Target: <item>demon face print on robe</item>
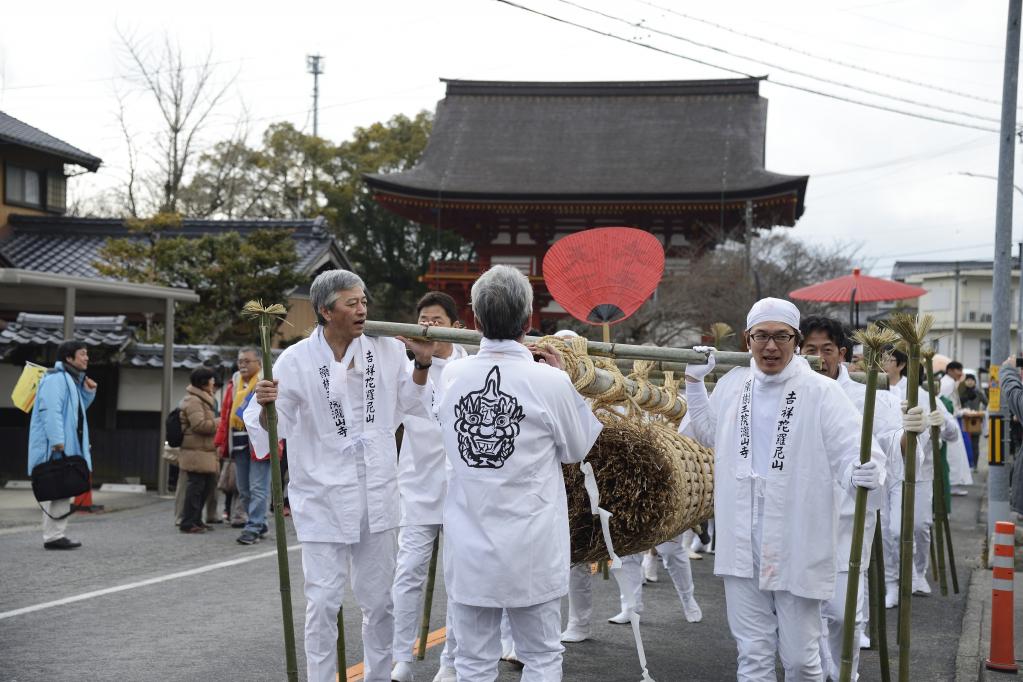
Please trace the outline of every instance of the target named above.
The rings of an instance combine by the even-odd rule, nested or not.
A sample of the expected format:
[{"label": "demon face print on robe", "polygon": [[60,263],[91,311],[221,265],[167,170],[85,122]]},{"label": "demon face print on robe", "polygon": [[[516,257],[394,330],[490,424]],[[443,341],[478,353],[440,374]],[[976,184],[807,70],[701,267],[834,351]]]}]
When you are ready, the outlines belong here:
[{"label": "demon face print on robe", "polygon": [[501,468],[514,451],[516,437],[521,429],[519,425],[525,416],[518,400],[509,394],[501,392],[501,381],[500,368],[495,364],[486,377],[484,388],[462,396],[454,408],[456,420],[454,427],[457,434],[460,457],[471,468]]}]

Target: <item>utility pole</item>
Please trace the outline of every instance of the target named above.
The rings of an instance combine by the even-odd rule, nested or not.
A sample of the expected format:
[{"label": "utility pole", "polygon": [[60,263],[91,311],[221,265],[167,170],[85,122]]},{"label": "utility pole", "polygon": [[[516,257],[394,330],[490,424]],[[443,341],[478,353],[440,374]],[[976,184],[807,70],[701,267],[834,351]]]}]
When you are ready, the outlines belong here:
[{"label": "utility pole", "polygon": [[1018,308],[1016,324],[1017,324],[1017,353],[1023,354],[1023,241],[1018,243],[1018,264],[1019,274],[1017,280]]},{"label": "utility pole", "polygon": [[[991,365],[1002,362],[1009,355],[1011,306],[1011,262],[1014,165],[1021,12],[1023,0],[1009,0],[1003,83],[995,233],[995,250],[993,268],[993,304],[991,350]],[[1009,472],[1004,465],[994,465],[989,468],[988,483],[988,537],[993,534],[996,521],[1011,520],[1008,498],[1009,488]],[[1000,411],[1005,427],[1009,424],[1010,414],[1006,403],[1002,402]],[[1008,436],[1009,429],[1004,427],[1003,432]]]},{"label": "utility pole", "polygon": [[313,75],[314,79],[313,96],[313,135],[318,138],[318,104],[319,92],[318,83],[319,77],[324,71],[324,59],[320,54],[314,55],[307,55],[307,72]]},{"label": "utility pole", "polygon": [[960,293],[960,274],[961,270],[959,261],[956,261],[954,272],[955,277],[954,286],[953,327],[952,350],[952,360],[959,360],[958,346],[959,347]]}]

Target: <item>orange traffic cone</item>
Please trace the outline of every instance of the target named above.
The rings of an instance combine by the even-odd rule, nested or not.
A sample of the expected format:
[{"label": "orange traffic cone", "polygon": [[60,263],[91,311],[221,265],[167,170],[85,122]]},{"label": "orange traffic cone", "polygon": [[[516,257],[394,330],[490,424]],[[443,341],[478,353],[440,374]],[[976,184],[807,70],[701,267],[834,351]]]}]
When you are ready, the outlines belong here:
[{"label": "orange traffic cone", "polygon": [[1018,670],[1014,653],[1014,594],[1013,590],[1014,570],[1014,524],[1010,522],[996,522],[994,549],[994,562],[992,574],[992,597],[991,620],[990,655],[986,662],[986,667],[992,670],[1014,672]]}]

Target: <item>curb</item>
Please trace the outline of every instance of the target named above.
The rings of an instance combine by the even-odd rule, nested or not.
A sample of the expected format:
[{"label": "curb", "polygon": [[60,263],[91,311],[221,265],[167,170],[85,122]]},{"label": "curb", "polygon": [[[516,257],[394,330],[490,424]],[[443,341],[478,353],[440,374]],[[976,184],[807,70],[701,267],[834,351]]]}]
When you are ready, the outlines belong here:
[{"label": "curb", "polygon": [[981,650],[984,617],[987,608],[985,594],[990,592],[990,582],[987,576],[988,571],[984,568],[976,568],[971,572],[969,589],[956,658],[955,682],[975,682],[982,679],[982,666],[983,656]]}]

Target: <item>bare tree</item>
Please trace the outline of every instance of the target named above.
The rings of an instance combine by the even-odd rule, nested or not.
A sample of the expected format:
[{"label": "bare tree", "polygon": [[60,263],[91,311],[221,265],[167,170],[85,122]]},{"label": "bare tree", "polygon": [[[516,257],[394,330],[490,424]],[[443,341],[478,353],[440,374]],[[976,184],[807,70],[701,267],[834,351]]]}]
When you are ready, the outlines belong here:
[{"label": "bare tree", "polygon": [[162,121],[162,128],[156,137],[157,173],[143,177],[139,175],[137,147],[126,122],[123,101],[120,109],[119,122],[129,148],[129,175],[126,191],[126,207],[134,216],[140,211],[139,185],[145,188],[156,212],[178,213],[180,193],[192,163],[201,152],[201,133],[234,81],[233,77],[222,84],[218,83],[211,49],[199,64],[186,65],[182,49],[165,34],[159,48],[151,49],[142,41],[118,29],[118,34],[127,59],[130,71],[129,77],[157,107]]}]

